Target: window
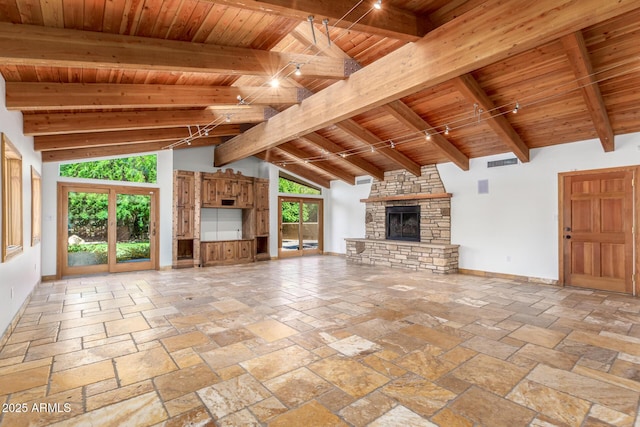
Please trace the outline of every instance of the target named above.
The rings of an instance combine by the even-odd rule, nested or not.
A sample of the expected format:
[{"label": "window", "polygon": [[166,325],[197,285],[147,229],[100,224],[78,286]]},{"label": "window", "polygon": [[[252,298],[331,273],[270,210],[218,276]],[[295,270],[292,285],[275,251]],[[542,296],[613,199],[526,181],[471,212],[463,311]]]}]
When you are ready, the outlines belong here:
[{"label": "window", "polygon": [[104,160],[66,164],[60,166],[60,177],[84,178],[141,183],[156,183],[157,179],[157,155],[146,155]]},{"label": "window", "polygon": [[289,194],[317,195],[321,194],[320,188],[308,184],[289,176],[282,176],[282,174],[279,178],[279,192]]},{"label": "window", "polygon": [[41,227],[42,229],[41,220],[42,203],[41,186],[41,176],[32,165],[31,170],[31,191],[32,195],[31,230],[31,245],[33,246],[41,241]]},{"label": "window", "polygon": [[2,166],[2,199],[3,203],[2,220],[2,228],[3,232],[2,236],[2,260],[3,262],[22,252],[23,242],[23,227],[22,223],[23,219],[22,200],[22,158],[19,152],[13,145],[5,134],[1,134],[1,139],[0,162]]}]

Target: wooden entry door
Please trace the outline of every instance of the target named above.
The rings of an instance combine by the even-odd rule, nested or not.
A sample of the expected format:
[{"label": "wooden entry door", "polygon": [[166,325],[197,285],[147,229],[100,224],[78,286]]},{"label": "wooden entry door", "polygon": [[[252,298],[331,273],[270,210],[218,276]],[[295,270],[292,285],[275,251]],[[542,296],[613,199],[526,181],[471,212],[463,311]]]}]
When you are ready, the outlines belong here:
[{"label": "wooden entry door", "polygon": [[561,204],[560,236],[561,240],[561,277],[566,285],[628,293],[634,293],[635,254],[634,225],[634,182],[635,168],[560,174]]}]

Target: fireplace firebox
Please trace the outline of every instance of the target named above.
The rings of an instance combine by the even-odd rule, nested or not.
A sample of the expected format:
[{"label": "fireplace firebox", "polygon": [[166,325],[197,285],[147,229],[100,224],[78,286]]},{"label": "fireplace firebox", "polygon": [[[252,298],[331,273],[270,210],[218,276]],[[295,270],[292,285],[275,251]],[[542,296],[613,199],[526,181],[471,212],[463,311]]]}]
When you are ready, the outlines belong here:
[{"label": "fireplace firebox", "polygon": [[386,240],[420,241],[420,206],[387,206],[385,210],[386,212]]}]

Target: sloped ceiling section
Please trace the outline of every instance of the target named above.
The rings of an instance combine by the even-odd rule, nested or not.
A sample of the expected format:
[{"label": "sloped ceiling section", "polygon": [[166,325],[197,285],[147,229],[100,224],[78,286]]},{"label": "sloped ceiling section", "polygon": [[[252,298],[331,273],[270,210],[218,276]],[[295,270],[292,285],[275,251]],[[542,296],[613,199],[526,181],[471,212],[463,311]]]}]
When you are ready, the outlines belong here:
[{"label": "sloped ceiling section", "polygon": [[640,131],[640,22],[640,1],[605,2],[601,0],[524,2],[517,0],[414,0],[353,1],[277,0],[183,0],[148,2],[84,0],[7,0],[0,9],[0,70],[7,83],[7,108],[24,112],[24,133],[33,137],[46,162],[165,149],[184,149],[215,144],[217,167],[254,155],[327,187],[332,179],[354,184],[357,176],[369,175],[381,180],[385,171],[403,168],[417,176],[422,165],[450,162],[467,171],[471,158],[508,152],[527,163],[530,149],[594,138],[599,140],[603,151],[615,150],[615,135]]}]

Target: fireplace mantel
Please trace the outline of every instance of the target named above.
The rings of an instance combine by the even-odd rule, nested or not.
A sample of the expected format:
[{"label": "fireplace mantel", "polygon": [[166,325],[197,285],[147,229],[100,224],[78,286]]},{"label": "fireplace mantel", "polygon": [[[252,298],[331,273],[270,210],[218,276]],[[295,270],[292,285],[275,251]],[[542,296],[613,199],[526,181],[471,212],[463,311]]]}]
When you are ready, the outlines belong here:
[{"label": "fireplace mantel", "polygon": [[367,203],[389,201],[400,201],[417,200],[430,199],[449,198],[453,197],[451,193],[436,193],[434,194],[406,194],[389,196],[368,198],[366,199],[360,199],[360,202]]}]

